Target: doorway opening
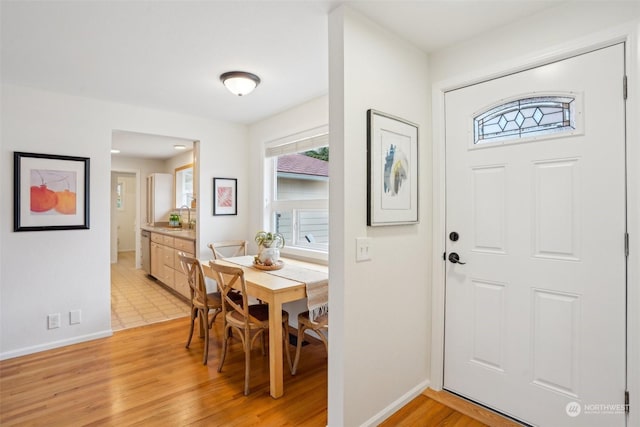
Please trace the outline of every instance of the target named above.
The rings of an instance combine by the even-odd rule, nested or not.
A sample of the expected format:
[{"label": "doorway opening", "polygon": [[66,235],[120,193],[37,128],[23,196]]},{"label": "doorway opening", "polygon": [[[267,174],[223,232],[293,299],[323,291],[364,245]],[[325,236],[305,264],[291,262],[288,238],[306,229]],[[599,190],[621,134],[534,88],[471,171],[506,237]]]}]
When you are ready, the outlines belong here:
[{"label": "doorway opening", "polygon": [[[180,295],[168,284],[151,275],[150,269],[144,269],[144,265],[149,265],[149,247],[145,249],[143,245],[149,245],[149,240],[142,235],[149,235],[149,205],[151,200],[147,186],[147,176],[160,174],[170,177],[163,197],[170,204],[155,222],[168,223],[170,214],[178,210],[172,201],[176,198],[175,183],[175,171],[185,165],[194,166],[194,140],[126,131],[114,130],[112,134],[111,211],[111,306],[112,330],[116,331],[180,317],[189,317],[190,306],[184,295]],[[189,212],[188,218],[197,218],[195,202]],[[195,199],[197,189],[193,189],[191,197]]]}]

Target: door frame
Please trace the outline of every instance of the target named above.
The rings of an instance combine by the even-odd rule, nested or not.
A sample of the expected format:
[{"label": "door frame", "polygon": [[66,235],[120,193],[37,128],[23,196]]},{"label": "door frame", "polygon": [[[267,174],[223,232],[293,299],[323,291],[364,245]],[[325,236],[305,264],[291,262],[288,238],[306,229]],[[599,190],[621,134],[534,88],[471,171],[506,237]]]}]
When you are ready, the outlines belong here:
[{"label": "door frame", "polygon": [[619,43],[625,42],[625,71],[628,81],[628,95],[626,103],[626,130],[627,228],[630,238],[630,251],[627,267],[627,386],[630,396],[631,409],[628,420],[629,425],[640,425],[640,362],[640,347],[640,214],[640,125],[629,118],[640,116],[640,105],[638,101],[640,82],[640,44],[638,40],[640,29],[640,22],[621,26],[511,60],[458,77],[434,83],[432,89],[433,155],[432,159],[433,197],[433,229],[432,310],[431,375],[430,388],[442,391],[444,371],[445,288],[446,272],[446,263],[441,256],[446,250],[445,110],[444,100],[446,92],[550,63]]},{"label": "door frame", "polygon": [[[135,175],[136,187],[136,200],[135,213],[136,223],[134,228],[135,252],[135,268],[137,269],[141,268],[141,239],[140,230],[141,192],[141,173],[140,169],[117,168],[110,170],[110,176],[116,175],[120,173]],[[110,255],[111,263],[117,262],[118,257],[116,248],[116,259],[114,260],[111,256],[115,244],[117,249],[117,233],[114,228],[118,225],[114,224],[115,208],[115,203],[113,203],[114,194],[111,194],[110,215]],[[113,193],[113,189],[111,187],[111,193]],[[113,236],[115,232],[116,237]]]}]

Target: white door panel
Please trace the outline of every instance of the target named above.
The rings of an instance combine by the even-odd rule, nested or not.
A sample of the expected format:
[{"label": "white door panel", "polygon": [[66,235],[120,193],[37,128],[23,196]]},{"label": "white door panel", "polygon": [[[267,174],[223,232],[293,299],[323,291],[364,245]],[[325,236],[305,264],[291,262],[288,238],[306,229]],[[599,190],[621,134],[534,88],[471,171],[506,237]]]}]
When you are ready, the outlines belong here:
[{"label": "white door panel", "polygon": [[[447,256],[454,251],[465,265],[447,261],[444,387],[530,424],[545,426],[625,426],[624,411],[593,412],[594,405],[622,404],[625,386],[625,316],[626,262],[623,239],[626,231],[624,103],[621,89],[624,72],[624,45],[620,44],[537,68],[446,93],[445,97],[447,233],[457,231],[460,240],[447,242]],[[522,138],[474,144],[474,116],[506,99],[555,93],[573,95],[577,130],[538,137],[531,133]],[[575,401],[585,410],[578,416],[568,416],[565,406]]]}]

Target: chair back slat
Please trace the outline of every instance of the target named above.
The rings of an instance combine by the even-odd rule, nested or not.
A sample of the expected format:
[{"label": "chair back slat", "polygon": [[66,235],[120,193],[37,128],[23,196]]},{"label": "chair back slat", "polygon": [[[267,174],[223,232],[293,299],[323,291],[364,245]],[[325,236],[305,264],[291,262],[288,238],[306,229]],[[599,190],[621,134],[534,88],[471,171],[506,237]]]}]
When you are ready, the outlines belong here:
[{"label": "chair back slat", "polygon": [[214,260],[232,257],[247,255],[247,240],[229,240],[227,241],[223,241],[210,243],[208,246],[212,251]]},{"label": "chair back slat", "polygon": [[[247,329],[249,323],[259,324],[261,321],[250,315],[247,292],[246,291],[246,282],[243,269],[239,267],[228,266],[220,264],[215,261],[210,261],[209,266],[216,276],[223,303],[223,311],[225,318],[228,310],[233,310],[242,315]],[[233,290],[240,291],[242,298],[242,305],[240,306],[231,296]],[[239,287],[237,284],[239,281]]]},{"label": "chair back slat", "polygon": [[201,302],[206,304],[207,300],[207,293],[203,270],[202,269],[202,264],[195,258],[189,256],[182,252],[178,252],[178,256],[183,270],[187,276],[187,280],[191,294],[192,299],[196,299]]}]

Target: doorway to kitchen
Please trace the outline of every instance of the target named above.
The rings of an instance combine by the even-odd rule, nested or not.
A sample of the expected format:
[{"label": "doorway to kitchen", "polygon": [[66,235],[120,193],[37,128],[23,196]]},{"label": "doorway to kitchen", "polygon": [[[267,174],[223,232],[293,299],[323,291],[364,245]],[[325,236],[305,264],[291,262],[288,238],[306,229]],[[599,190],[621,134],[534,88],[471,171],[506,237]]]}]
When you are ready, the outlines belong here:
[{"label": "doorway to kitchen", "polygon": [[[181,297],[150,275],[150,269],[143,269],[144,247],[144,235],[148,219],[148,204],[149,196],[146,183],[147,177],[154,174],[168,176],[165,198],[172,201],[176,197],[174,171],[186,164],[193,164],[193,140],[117,130],[112,132],[111,227],[111,305],[112,331],[120,330],[176,318],[189,316],[190,307],[186,299]],[[168,222],[169,213],[177,207],[172,205],[167,207],[166,218],[158,220]],[[195,207],[190,212],[189,218],[195,218]]]}]

